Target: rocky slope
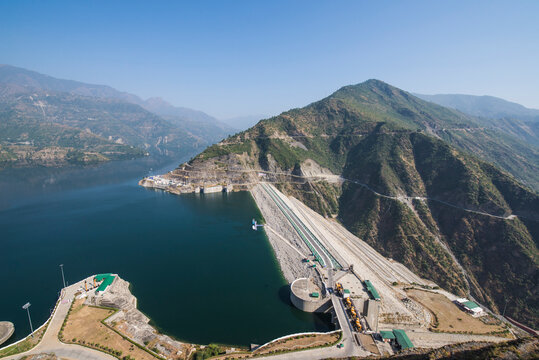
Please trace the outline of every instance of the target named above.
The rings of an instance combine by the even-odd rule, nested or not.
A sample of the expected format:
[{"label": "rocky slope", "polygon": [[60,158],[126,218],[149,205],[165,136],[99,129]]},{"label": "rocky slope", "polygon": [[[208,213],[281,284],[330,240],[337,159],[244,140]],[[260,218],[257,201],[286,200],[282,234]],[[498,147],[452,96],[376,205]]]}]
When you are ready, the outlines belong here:
[{"label": "rocky slope", "polygon": [[448,345],[438,349],[413,349],[386,358],[390,359],[417,360],[437,360],[448,359],[459,360],[474,359],[478,360],[503,359],[536,359],[539,355],[539,340],[536,338],[524,338],[496,344],[472,342],[452,345]]},{"label": "rocky slope", "polygon": [[[88,163],[141,156],[147,153],[185,155],[194,153],[232,133],[232,129],[206,114],[185,108],[177,108],[161,100],[152,99],[145,101],[134,95],[118,91],[108,86],[88,84],[69,80],[58,79],[31,71],[0,64],[0,143],[0,167],[28,165],[62,165],[68,163]],[[162,118],[165,112],[168,119]]]},{"label": "rocky slope", "polygon": [[[165,177],[174,181],[174,192],[191,191],[197,187],[219,184],[233,185],[235,189],[245,189],[260,181],[272,181],[286,194],[293,195],[323,215],[336,217],[352,232],[362,238],[384,255],[398,260],[419,274],[454,292],[463,294],[469,293],[496,311],[508,304],[506,313],[533,326],[537,326],[538,240],[539,198],[536,193],[517,181],[516,177],[525,178],[533,184],[538,162],[531,147],[528,154],[517,153],[509,144],[496,144],[498,133],[484,130],[477,119],[419,99],[408,93],[374,79],[358,85],[344,87],[327,98],[300,109],[294,109],[273,118],[259,122],[256,126],[209,148]],[[505,153],[505,159],[498,159],[497,166],[509,163],[514,167],[512,176],[480,158],[488,159],[497,153]],[[450,132],[459,133],[459,141],[444,135]],[[467,146],[476,156],[467,151]]]}]

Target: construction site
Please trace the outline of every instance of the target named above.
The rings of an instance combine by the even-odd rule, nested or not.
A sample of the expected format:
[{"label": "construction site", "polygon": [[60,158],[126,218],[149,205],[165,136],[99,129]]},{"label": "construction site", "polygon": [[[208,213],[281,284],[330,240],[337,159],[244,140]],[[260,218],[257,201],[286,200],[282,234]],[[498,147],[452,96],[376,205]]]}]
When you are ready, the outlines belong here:
[{"label": "construction site", "polygon": [[[159,188],[177,194],[189,192],[201,193],[249,190],[254,198],[265,220],[265,224],[259,224],[255,218],[252,223],[253,230],[263,227],[278,259],[283,275],[290,284],[290,302],[301,311],[330,313],[336,329],[342,329],[343,341],[338,346],[340,356],[353,356],[391,355],[401,350],[413,348],[436,348],[446,345],[470,341],[499,342],[515,338],[513,332],[518,331],[505,321],[489,313],[487,309],[473,301],[440,289],[434,282],[420,277],[398,262],[383,256],[366,243],[348,231],[336,220],[323,217],[295,198],[286,196],[275,187],[272,183],[291,180],[292,175],[236,169],[229,166],[225,173],[214,165],[209,172],[195,171],[184,164],[184,168],[178,169],[161,177],[145,178],[140,184],[147,187]],[[322,177],[327,181],[341,181],[319,171],[314,175]],[[218,183],[227,177],[229,184]]]},{"label": "construction site", "polygon": [[292,304],[303,311],[331,313],[335,327],[343,331],[343,341],[337,346],[336,355],[350,356],[390,355],[402,350],[416,347],[425,348],[435,348],[450,344],[469,341],[500,342],[515,338],[510,327],[490,314],[478,304],[440,289],[435,283],[421,278],[396,261],[384,257],[367,244],[349,232],[337,222],[323,217],[292,197],[287,197],[269,183],[261,183],[253,187],[251,192],[266,221],[264,227],[281,266],[283,274],[291,286],[290,296]]}]

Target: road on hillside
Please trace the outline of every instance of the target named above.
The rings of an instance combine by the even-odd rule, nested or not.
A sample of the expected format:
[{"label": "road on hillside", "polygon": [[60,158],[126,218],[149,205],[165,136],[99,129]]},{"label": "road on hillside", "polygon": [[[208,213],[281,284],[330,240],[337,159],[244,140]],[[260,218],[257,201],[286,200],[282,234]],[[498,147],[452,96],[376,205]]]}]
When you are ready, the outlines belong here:
[{"label": "road on hillside", "polygon": [[76,291],[83,285],[82,281],[65,288],[64,293],[42,339],[38,345],[29,351],[8,357],[2,358],[2,360],[15,360],[27,355],[47,353],[53,353],[60,358],[64,358],[82,360],[118,360],[114,357],[96,350],[73,344],[64,344],[58,340],[58,334],[66,316]]}]

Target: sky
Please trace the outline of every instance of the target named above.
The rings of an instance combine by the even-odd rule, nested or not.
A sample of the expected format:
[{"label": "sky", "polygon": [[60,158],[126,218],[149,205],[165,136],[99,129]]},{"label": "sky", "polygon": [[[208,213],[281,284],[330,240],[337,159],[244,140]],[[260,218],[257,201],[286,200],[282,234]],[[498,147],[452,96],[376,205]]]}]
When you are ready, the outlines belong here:
[{"label": "sky", "polygon": [[338,1],[231,1],[16,1],[0,0],[0,63],[14,65],[56,77],[106,85],[147,98],[159,96],[175,105],[198,109],[222,119],[253,114],[274,115],[292,108],[301,107],[327,96],[342,86],[359,83],[371,78],[376,78],[408,91],[427,94],[454,93],[497,96],[539,109],[539,1]]}]

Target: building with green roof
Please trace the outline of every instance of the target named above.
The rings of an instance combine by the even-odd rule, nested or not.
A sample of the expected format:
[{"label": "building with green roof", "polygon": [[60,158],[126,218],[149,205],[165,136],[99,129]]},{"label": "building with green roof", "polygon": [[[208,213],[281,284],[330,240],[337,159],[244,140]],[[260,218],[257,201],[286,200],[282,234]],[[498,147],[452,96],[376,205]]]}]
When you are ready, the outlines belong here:
[{"label": "building with green roof", "polygon": [[109,273],[107,274],[99,274],[94,277],[95,281],[100,282],[102,282],[101,283],[97,289],[96,292],[97,296],[101,293],[105,292],[108,287],[109,286],[114,282],[115,278],[115,276]]},{"label": "building with green roof", "polygon": [[365,280],[364,282],[367,289],[367,290],[374,300],[379,300],[381,299],[378,292],[377,291],[373,285],[370,280]]},{"label": "building with green roof", "polygon": [[472,301],[467,301],[463,303],[463,305],[470,309],[474,309],[479,307],[479,305]]},{"label": "building with green roof", "polygon": [[413,348],[414,346],[410,339],[408,337],[404,330],[399,329],[395,329],[394,328],[393,333],[395,336],[396,341],[400,348],[404,350],[404,349]]},{"label": "building with green roof", "polygon": [[464,310],[469,313],[473,316],[476,317],[484,315],[485,313],[481,307],[481,306],[474,302],[464,298],[460,298],[455,301],[456,304],[460,306]]},{"label": "building with green roof", "polygon": [[380,333],[381,336],[384,341],[384,342],[388,342],[395,339],[395,335],[394,335],[393,331],[389,330],[381,330]]}]

